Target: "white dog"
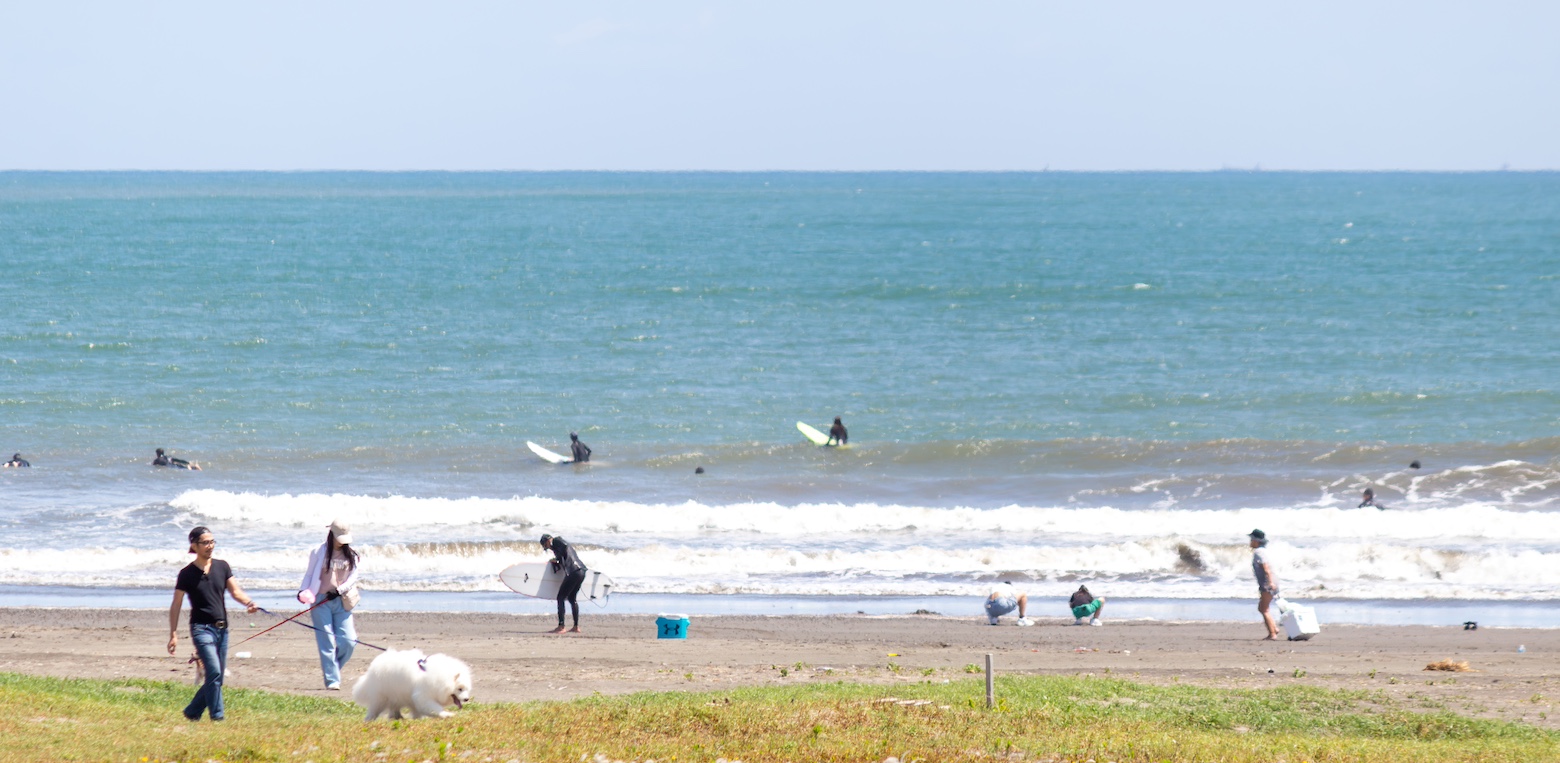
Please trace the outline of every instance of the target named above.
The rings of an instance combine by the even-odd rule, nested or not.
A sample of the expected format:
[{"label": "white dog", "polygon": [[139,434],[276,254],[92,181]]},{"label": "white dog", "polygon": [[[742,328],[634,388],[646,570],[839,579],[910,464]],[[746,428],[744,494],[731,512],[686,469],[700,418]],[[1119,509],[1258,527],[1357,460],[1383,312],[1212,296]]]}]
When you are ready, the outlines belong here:
[{"label": "white dog", "polygon": [[443,654],[424,655],[419,649],[400,651],[391,649],[376,657],[370,664],[366,673],[357,680],[352,693],[353,699],[367,710],[365,721],[371,721],[386,713],[393,719],[400,719],[405,709],[414,718],[435,716],[450,717],[454,714],[445,709],[449,704],[461,709],[471,699],[472,685],[471,669],[464,662]]}]

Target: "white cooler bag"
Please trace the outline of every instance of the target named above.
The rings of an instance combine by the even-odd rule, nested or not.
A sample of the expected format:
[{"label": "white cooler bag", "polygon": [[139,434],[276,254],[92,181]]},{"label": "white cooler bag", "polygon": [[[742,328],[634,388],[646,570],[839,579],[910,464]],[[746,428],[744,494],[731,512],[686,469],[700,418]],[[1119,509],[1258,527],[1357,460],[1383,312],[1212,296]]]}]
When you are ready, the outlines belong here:
[{"label": "white cooler bag", "polygon": [[1281,615],[1280,622],[1286,633],[1288,640],[1307,640],[1319,633],[1319,625],[1313,608],[1293,604],[1281,598],[1275,601]]}]

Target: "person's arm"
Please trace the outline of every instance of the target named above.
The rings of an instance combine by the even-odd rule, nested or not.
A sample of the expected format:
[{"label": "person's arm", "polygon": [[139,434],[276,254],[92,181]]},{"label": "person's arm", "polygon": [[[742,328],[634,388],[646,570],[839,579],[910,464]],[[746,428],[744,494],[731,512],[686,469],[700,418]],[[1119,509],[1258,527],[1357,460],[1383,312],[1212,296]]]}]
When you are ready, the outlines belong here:
[{"label": "person's arm", "polygon": [[259,607],[254,603],[253,599],[248,596],[238,584],[235,578],[229,577],[227,584],[227,590],[237,602],[247,607],[247,612],[251,614],[258,611]]},{"label": "person's arm", "polygon": [[296,596],[299,602],[307,605],[313,604],[318,595],[321,577],[321,546],[311,551],[307,567]]},{"label": "person's arm", "polygon": [[169,612],[170,635],[167,646],[167,650],[170,655],[176,654],[178,637],[177,632],[179,615],[182,608],[184,591],[176,589],[173,594],[172,603]]}]

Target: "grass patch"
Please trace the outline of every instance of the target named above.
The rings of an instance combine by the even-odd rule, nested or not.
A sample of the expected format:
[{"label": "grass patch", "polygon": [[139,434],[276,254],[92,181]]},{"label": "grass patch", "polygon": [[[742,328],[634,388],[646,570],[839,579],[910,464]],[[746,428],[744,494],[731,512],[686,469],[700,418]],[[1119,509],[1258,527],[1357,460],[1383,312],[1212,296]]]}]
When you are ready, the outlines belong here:
[{"label": "grass patch", "polygon": [[981,680],[885,687],[843,683],[751,688],[715,693],[650,693],[543,703],[472,705],[452,719],[364,724],[356,706],[342,700],[235,689],[225,693],[229,721],[189,723],[178,714],[194,690],[181,683],[67,680],[0,673],[0,761],[41,761],[511,761],[580,763],[581,757],[688,762],[717,760],[939,760],[1254,761],[1535,761],[1560,759],[1560,735],[1519,724],[1465,718],[1447,712],[1413,713],[1382,695],[1295,686],[1253,691],[1142,685],[1114,679],[1065,676],[999,678],[999,708],[986,709]]}]

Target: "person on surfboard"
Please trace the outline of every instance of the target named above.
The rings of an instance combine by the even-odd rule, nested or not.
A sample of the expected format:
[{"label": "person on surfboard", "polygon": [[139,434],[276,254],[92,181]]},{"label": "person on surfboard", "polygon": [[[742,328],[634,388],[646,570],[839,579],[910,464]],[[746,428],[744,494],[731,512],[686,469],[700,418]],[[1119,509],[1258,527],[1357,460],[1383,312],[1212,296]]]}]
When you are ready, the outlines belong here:
[{"label": "person on surfboard", "polygon": [[551,551],[555,557],[551,562],[553,569],[562,573],[564,577],[557,594],[558,625],[551,633],[563,633],[565,629],[565,601],[572,607],[573,623],[572,633],[579,633],[579,606],[577,600],[577,594],[585,579],[587,569],[571,545],[560,537],[555,537],[549,534],[543,534],[539,540],[543,548]]},{"label": "person on surfboard", "polygon": [[4,463],[2,468],[27,468],[31,466],[30,463],[22,458],[20,453],[15,453],[11,461]]},{"label": "person on surfboard", "polygon": [[824,445],[845,445],[848,441],[848,434],[845,426],[842,424],[841,417],[836,416],[829,432],[829,438]]},{"label": "person on surfboard", "polygon": [[1362,501],[1356,508],[1374,507],[1380,510],[1385,510],[1386,506],[1376,503],[1373,488],[1365,488],[1362,494]]},{"label": "person on surfboard", "polygon": [[577,433],[570,432],[572,458],[575,463],[589,462],[592,451],[586,444],[579,440]]},{"label": "person on surfboard", "polygon": [[193,470],[201,470],[200,466],[184,459],[171,457],[167,456],[163,448],[156,448],[156,456],[151,465],[163,467],[172,467]]}]

